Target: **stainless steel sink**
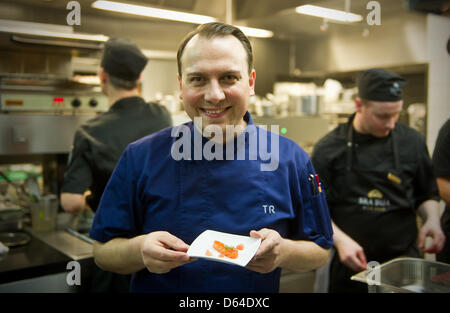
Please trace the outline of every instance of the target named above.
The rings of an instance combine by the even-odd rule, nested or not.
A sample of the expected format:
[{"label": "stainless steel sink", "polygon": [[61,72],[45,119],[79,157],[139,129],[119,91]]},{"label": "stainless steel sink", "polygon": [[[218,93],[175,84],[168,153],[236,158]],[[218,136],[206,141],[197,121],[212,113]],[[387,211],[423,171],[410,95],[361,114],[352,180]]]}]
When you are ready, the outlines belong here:
[{"label": "stainless steel sink", "polygon": [[368,291],[371,293],[450,293],[450,265],[443,263],[430,261],[418,258],[408,258],[397,258],[359,273],[351,277],[350,279],[368,284]]}]

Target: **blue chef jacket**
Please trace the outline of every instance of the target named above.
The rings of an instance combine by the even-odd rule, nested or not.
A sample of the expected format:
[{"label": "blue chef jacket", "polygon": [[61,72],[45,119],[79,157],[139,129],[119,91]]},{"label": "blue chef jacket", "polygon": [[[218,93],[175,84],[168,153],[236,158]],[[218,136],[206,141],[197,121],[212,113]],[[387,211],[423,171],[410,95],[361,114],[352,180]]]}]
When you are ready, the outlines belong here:
[{"label": "blue chef jacket", "polygon": [[[194,158],[176,161],[171,154],[171,147],[179,137],[172,137],[172,128],[167,128],[159,132],[143,138],[129,145],[118,163],[102,197],[90,234],[92,238],[100,242],[106,242],[116,237],[129,238],[156,231],[167,231],[189,244],[206,229],[248,236],[250,231],[265,228],[274,229],[284,238],[296,240],[309,240],[328,250],[332,244],[332,227],[324,192],[314,195],[308,179],[308,174],[316,174],[307,154],[292,140],[278,135],[279,145],[278,166],[275,171],[261,171],[261,163],[269,163],[258,156],[256,160],[247,153],[245,159],[199,160]],[[267,274],[262,274],[234,265],[200,259],[194,262],[175,268],[165,274],[155,274],[144,269],[132,275],[131,292],[278,292],[281,269],[277,269]],[[236,138],[234,154],[244,147],[249,151],[250,136],[266,135],[268,131],[254,126],[255,132],[245,132],[239,136],[246,136],[243,147]],[[196,130],[193,122],[185,123],[193,135]],[[245,117],[249,125],[254,125],[248,112]],[[267,152],[272,148],[269,134],[267,140]],[[202,145],[206,143],[208,139],[202,138]]]}]

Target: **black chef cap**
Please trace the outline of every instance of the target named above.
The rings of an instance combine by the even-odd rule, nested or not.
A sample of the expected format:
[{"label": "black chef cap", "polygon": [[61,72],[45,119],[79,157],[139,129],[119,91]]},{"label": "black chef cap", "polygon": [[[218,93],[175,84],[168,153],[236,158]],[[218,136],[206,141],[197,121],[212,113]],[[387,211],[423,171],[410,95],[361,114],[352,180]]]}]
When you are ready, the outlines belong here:
[{"label": "black chef cap", "polygon": [[103,56],[101,63],[101,65],[107,73],[118,78],[129,81],[136,81],[147,63],[148,60],[135,44],[128,40],[120,38],[111,38],[105,44]]},{"label": "black chef cap", "polygon": [[407,81],[402,77],[396,74],[386,70],[374,68],[359,73],[357,81],[359,97],[366,100],[379,101],[398,101],[402,99],[402,87],[406,85]]}]

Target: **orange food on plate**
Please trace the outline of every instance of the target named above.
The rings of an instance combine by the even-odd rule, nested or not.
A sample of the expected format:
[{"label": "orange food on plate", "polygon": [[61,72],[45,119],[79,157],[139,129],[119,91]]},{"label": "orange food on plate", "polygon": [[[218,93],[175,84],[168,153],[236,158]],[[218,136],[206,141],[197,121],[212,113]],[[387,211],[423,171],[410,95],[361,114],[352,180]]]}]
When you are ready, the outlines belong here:
[{"label": "orange food on plate", "polygon": [[213,256],[213,254],[208,250],[206,250],[205,255],[208,256]]},{"label": "orange food on plate", "polygon": [[236,249],[240,250],[244,250],[244,243],[243,245],[242,243],[238,245],[237,244]]},{"label": "orange food on plate", "polygon": [[236,259],[238,256],[238,249],[237,249],[234,247],[225,245],[225,244],[216,240],[215,242],[214,240],[213,248],[220,253],[227,257],[232,259]]}]

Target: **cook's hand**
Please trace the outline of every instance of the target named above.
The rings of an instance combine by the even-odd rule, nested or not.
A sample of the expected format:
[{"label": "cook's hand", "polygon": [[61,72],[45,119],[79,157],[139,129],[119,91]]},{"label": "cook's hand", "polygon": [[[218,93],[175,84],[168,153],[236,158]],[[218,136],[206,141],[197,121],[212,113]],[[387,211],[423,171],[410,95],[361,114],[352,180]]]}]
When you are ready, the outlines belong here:
[{"label": "cook's hand", "polygon": [[340,261],[345,265],[354,271],[357,272],[367,269],[367,262],[365,254],[363,248],[355,241],[351,237],[346,236],[341,238],[339,242],[335,242],[336,249],[338,253]]},{"label": "cook's hand", "polygon": [[166,273],[179,266],[195,261],[197,259],[190,258],[186,253],[189,247],[189,246],[180,239],[165,231],[158,231],[147,234],[141,247],[141,252],[143,263],[150,272],[159,274]]},{"label": "cook's hand", "polygon": [[274,230],[264,228],[258,231],[252,230],[249,235],[254,238],[262,238],[261,244],[258,250],[252,260],[247,264],[246,268],[260,273],[268,273],[272,271],[279,266],[280,260],[280,246],[283,239],[279,234],[279,233]]},{"label": "cook's hand", "polygon": [[[423,252],[430,253],[439,253],[443,249],[446,238],[441,228],[439,219],[428,219],[423,225],[419,233],[419,237],[418,246]],[[432,242],[427,249],[425,247],[425,241],[428,236],[432,237]]]}]

